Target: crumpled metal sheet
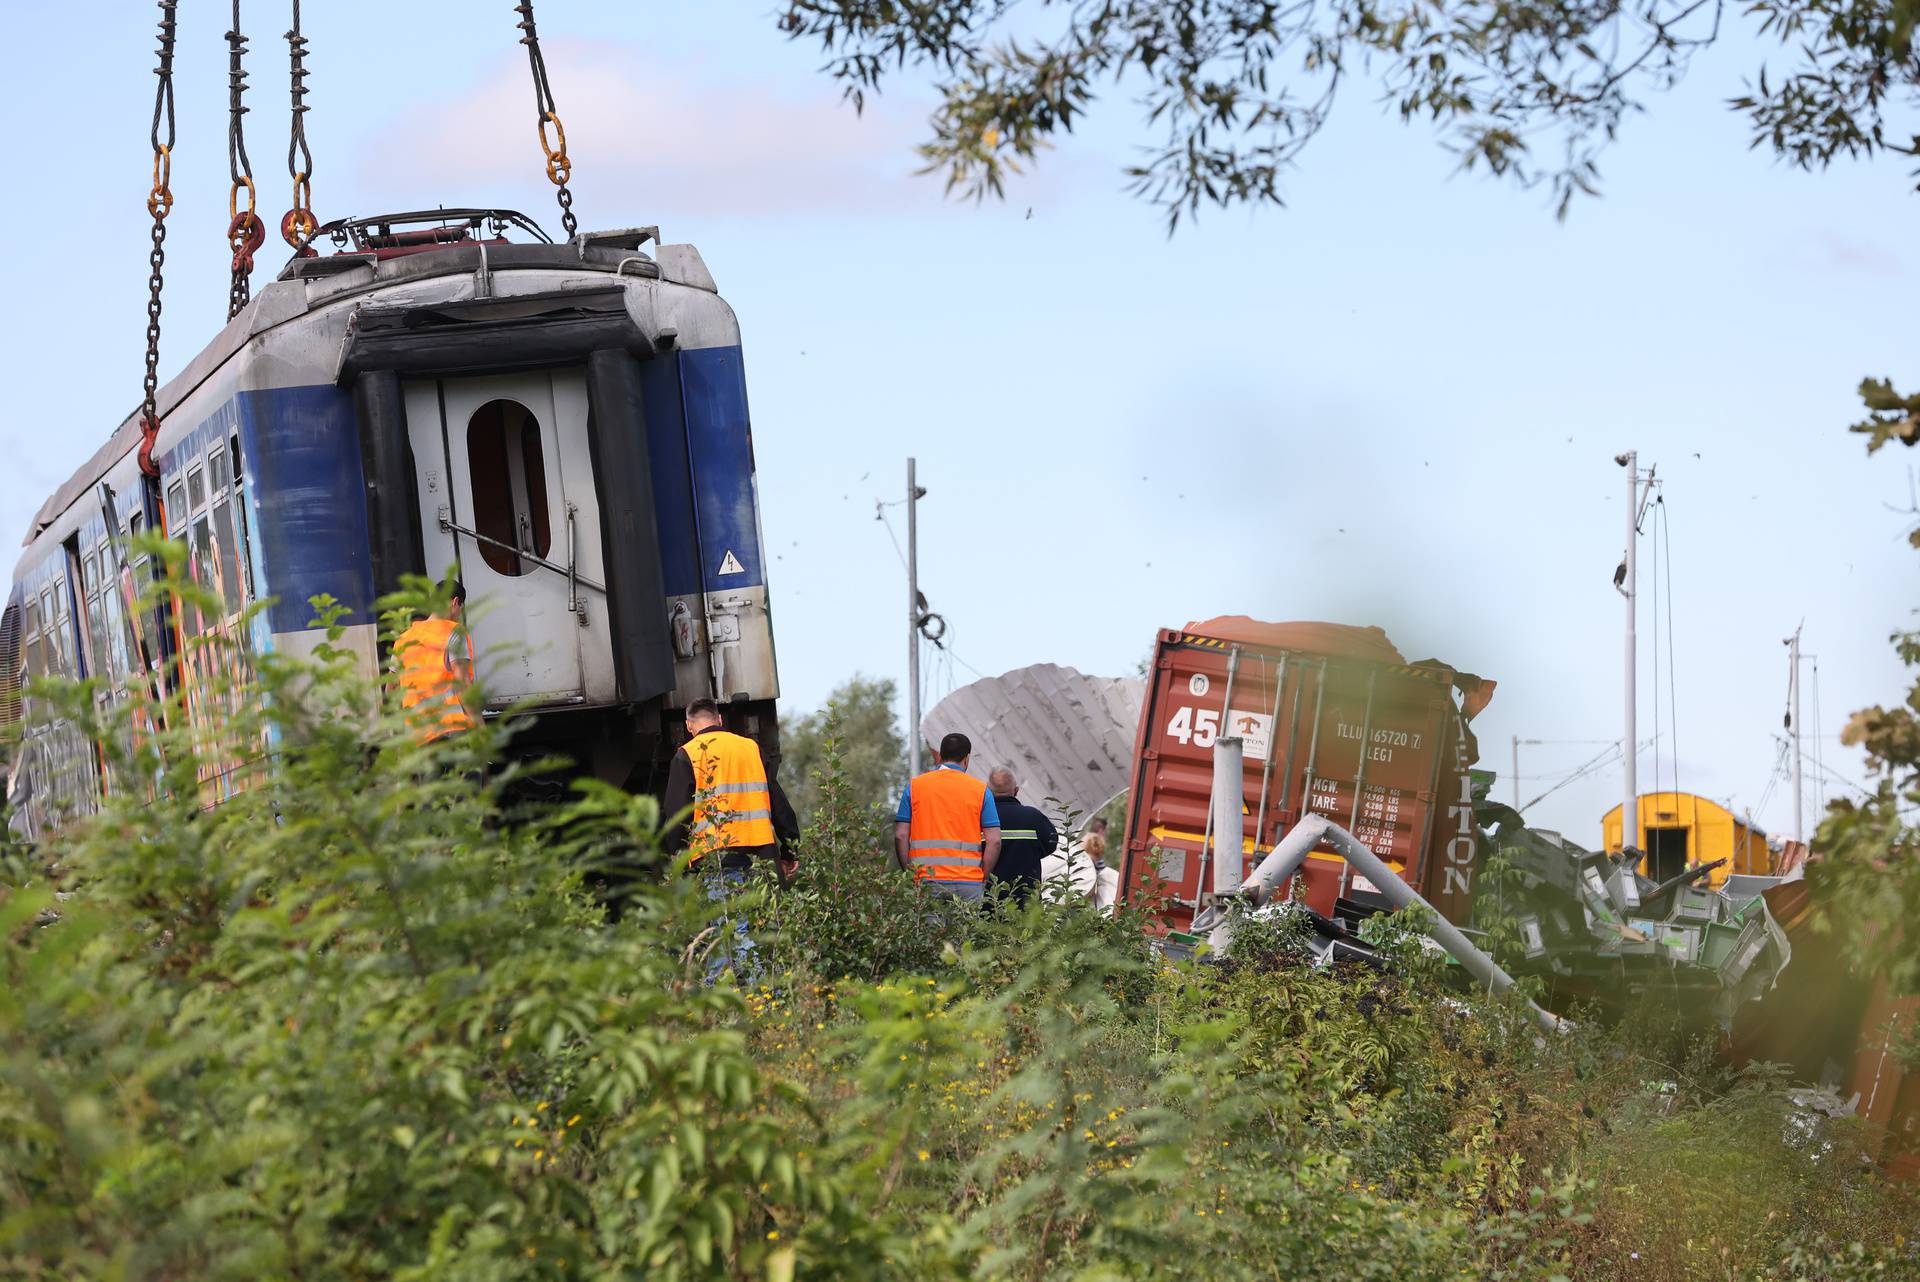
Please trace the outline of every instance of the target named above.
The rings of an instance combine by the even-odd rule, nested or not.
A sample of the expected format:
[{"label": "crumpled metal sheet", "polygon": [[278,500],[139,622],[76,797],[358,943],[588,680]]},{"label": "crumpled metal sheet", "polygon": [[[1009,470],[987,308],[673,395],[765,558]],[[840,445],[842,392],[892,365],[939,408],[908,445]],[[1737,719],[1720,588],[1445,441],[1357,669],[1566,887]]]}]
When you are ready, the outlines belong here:
[{"label": "crumpled metal sheet", "polygon": [[1132,755],[1145,687],[1141,679],[1092,677],[1064,665],[1045,663],[1024,667],[956,689],[924,715],[921,728],[926,742],[937,745],[944,735],[959,730],[973,742],[973,773],[983,778],[994,766],[1008,765],[1018,778],[1020,799],[1052,814],[1057,808],[1047,800],[1053,797],[1085,819],[1130,786]]}]

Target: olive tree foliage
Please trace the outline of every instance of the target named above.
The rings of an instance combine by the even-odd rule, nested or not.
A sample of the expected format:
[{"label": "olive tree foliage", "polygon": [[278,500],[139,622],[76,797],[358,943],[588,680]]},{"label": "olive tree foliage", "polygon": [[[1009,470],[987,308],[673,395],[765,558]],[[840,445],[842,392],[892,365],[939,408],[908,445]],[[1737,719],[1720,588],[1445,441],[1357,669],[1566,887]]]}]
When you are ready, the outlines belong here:
[{"label": "olive tree foliage", "polygon": [[[1920,679],[1916,677],[1900,703],[1855,711],[1842,732],[1842,742],[1863,749],[1877,786],[1873,794],[1858,804],[1849,799],[1836,800],[1815,838],[1823,857],[1812,865],[1811,876],[1872,928],[1849,933],[1856,960],[1906,992],[1920,991],[1920,869],[1920,721]],[[1920,443],[1920,396],[1901,396],[1887,381],[1868,379],[1860,389],[1870,416],[1851,429],[1867,436],[1869,454],[1894,441],[1910,446]],[[1891,639],[1904,664],[1920,669],[1920,629],[1896,633]],[[1909,532],[1909,543],[1920,549],[1919,520]]]},{"label": "olive tree foliage", "polygon": [[1597,191],[1599,155],[1647,94],[1671,88],[1686,74],[1692,56],[1742,21],[1781,46],[1785,68],[1761,66],[1731,106],[1749,116],[1755,141],[1802,168],[1822,167],[1837,156],[1920,155],[1920,132],[1902,133],[1920,107],[1920,59],[1913,42],[1918,0],[1630,0],[982,0],[789,0],[779,23],[791,38],[817,40],[856,108],[895,72],[931,72],[939,96],[921,152],[929,172],[945,172],[948,188],[974,198],[1002,194],[1004,180],[1075,125],[1104,91],[1134,96],[1150,132],[1141,161],[1126,171],[1132,190],[1165,209],[1170,230],[1204,206],[1282,202],[1282,177],[1327,121],[1346,80],[1368,80],[1405,121],[1430,123],[1467,170],[1483,169],[1526,185],[1547,184],[1563,216],[1575,195]]}]

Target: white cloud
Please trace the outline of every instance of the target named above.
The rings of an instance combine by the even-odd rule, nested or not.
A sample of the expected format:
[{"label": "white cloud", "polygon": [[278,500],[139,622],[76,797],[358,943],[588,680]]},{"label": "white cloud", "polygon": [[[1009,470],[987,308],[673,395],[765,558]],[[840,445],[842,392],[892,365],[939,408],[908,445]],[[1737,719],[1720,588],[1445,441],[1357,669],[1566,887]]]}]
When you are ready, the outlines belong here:
[{"label": "white cloud", "polygon": [[[729,83],[668,71],[629,45],[549,42],[548,54],[574,172],[574,189],[597,206],[669,211],[675,215],[773,217],[805,212],[858,212],[940,204],[939,180],[915,175],[914,128],[925,116],[896,101],[858,116],[825,81],[797,88],[761,82]],[[526,189],[528,178],[540,179],[543,164],[534,135],[533,93],[524,60],[503,60],[483,79],[440,107],[407,110],[404,120],[378,129],[363,154],[363,185],[384,188],[397,173],[422,188],[452,194]]]},{"label": "white cloud", "polygon": [[1876,275],[1895,275],[1903,271],[1903,264],[1897,256],[1867,239],[1830,230],[1819,232],[1819,240],[1825,252],[1827,265],[1837,269]]}]

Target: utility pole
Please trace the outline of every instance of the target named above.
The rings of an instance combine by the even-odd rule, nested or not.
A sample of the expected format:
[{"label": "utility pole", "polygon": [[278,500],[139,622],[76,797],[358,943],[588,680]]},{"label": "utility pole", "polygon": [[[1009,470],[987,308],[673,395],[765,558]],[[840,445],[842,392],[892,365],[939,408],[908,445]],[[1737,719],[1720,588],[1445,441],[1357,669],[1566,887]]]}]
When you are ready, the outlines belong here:
[{"label": "utility pole", "polygon": [[907,559],[909,598],[909,635],[908,702],[909,777],[921,774],[922,744],[920,697],[920,647],[922,608],[917,582],[917,501],[927,493],[916,483],[916,459],[907,459]]},{"label": "utility pole", "polygon": [[1638,848],[1639,832],[1637,776],[1637,632],[1637,538],[1647,501],[1652,491],[1654,468],[1648,469],[1644,487],[1637,466],[1637,451],[1627,451],[1614,459],[1627,472],[1627,537],[1625,557],[1615,583],[1626,602],[1624,732],[1622,738],[1624,768],[1622,818],[1622,852]]},{"label": "utility pole", "polygon": [[1520,812],[1522,805],[1520,783],[1519,750],[1521,745],[1537,746],[1548,742],[1536,739],[1523,739],[1515,735],[1512,739],[1512,760],[1513,808]]},{"label": "utility pole", "polygon": [[1802,754],[1799,669],[1802,624],[1784,643],[1789,647],[1790,666],[1789,703],[1787,718],[1791,756],[1794,839],[1796,843],[1804,842],[1804,821],[1802,803]]}]

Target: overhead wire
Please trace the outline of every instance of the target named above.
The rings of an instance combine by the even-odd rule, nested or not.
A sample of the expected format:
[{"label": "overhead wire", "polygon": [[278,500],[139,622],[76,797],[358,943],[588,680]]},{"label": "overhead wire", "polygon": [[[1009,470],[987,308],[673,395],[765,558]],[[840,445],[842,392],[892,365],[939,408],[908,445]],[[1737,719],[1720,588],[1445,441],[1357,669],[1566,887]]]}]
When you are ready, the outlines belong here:
[{"label": "overhead wire", "polygon": [[876,512],[875,519],[883,524],[903,569],[907,568],[907,563],[904,551],[890,523],[885,514],[884,508],[892,505],[876,500]]},{"label": "overhead wire", "polygon": [[1523,813],[1561,788],[1611,763],[1616,756],[1620,755],[1622,746],[1618,741],[1608,741],[1608,746],[1599,753],[1577,766],[1555,785],[1521,806],[1518,810]]}]

